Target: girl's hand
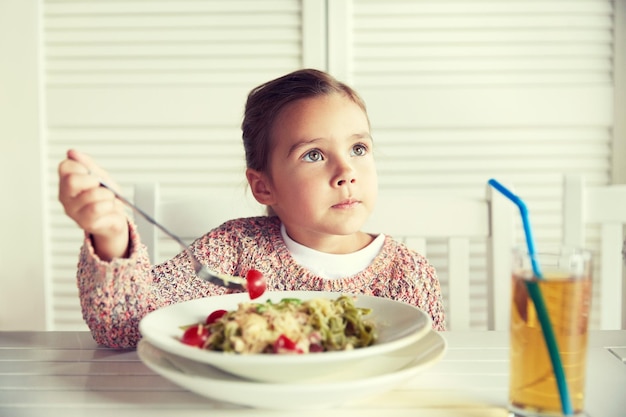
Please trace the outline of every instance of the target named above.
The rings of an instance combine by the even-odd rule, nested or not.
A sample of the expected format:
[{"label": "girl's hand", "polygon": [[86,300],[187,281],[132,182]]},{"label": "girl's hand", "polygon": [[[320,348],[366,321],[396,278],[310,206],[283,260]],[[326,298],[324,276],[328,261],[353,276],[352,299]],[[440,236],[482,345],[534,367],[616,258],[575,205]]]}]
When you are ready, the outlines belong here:
[{"label": "girl's hand", "polygon": [[60,163],[58,168],[59,178],[59,200],[63,206],[66,214],[71,218],[84,230],[91,235],[96,254],[103,260],[108,261],[114,258],[127,257],[129,250],[129,231],[128,220],[121,202],[108,190],[100,186],[100,178],[109,184],[113,184],[107,173],[103,170],[87,155],[70,149],[67,153],[67,158]]}]

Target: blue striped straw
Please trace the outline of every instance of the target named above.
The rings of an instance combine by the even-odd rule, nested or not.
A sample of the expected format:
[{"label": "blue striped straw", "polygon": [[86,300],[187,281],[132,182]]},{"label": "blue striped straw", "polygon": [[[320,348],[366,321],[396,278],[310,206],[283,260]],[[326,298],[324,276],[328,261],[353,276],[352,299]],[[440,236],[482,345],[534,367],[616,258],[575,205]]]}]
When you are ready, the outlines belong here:
[{"label": "blue striped straw", "polygon": [[[565,374],[560,356],[556,339],[546,306],[540,288],[536,282],[526,281],[526,285],[530,296],[534,303],[538,318],[542,326],[545,341],[552,363],[560,395],[563,415],[572,415],[573,411]],[[529,255],[534,275],[539,279],[544,279],[537,261],[535,247],[527,208],[525,203],[520,198],[505,187],[495,179],[491,179],[487,182],[490,185],[514,203],[516,204],[520,211]]]}]

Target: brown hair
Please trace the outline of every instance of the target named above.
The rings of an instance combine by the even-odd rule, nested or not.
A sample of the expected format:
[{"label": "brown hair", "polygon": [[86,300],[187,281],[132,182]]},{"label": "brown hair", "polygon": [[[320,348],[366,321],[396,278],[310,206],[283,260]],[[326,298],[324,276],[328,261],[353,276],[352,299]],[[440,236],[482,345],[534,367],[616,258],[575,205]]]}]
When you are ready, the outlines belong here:
[{"label": "brown hair", "polygon": [[315,69],[301,69],[267,82],[253,89],[249,94],[247,99],[242,127],[242,136],[244,147],[247,167],[260,172],[266,172],[268,167],[272,140],[271,135],[273,125],[276,118],[284,107],[297,100],[338,93],[343,94],[348,97],[366,112],[366,105],[355,90],[326,73]]}]

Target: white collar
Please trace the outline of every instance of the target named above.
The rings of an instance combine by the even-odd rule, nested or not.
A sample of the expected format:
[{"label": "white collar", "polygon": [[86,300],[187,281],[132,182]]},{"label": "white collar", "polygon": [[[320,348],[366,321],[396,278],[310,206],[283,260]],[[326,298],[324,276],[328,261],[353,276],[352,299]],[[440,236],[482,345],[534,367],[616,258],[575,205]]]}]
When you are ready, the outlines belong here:
[{"label": "white collar", "polygon": [[315,250],[300,244],[296,242],[288,236],[284,224],[281,224],[281,235],[287,247],[295,261],[315,274],[324,278],[330,279],[345,278],[356,274],[369,266],[374,259],[379,254],[384,242],[384,235],[381,233],[367,246],[355,252],[347,254],[331,254]]}]

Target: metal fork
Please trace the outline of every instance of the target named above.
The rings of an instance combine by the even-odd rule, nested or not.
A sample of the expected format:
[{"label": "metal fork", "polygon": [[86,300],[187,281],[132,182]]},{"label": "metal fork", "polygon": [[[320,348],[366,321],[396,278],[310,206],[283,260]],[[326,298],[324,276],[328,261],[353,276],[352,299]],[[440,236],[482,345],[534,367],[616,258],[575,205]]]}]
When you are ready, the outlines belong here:
[{"label": "metal fork", "polygon": [[215,272],[202,265],[186,244],[179,237],[168,230],[144,211],[128,200],[99,178],[99,185],[109,190],[115,195],[115,197],[143,217],[149,222],[161,230],[161,231],[174,240],[185,250],[191,260],[194,269],[197,277],[201,279],[226,288],[238,290],[246,290],[246,280],[243,278]]}]

